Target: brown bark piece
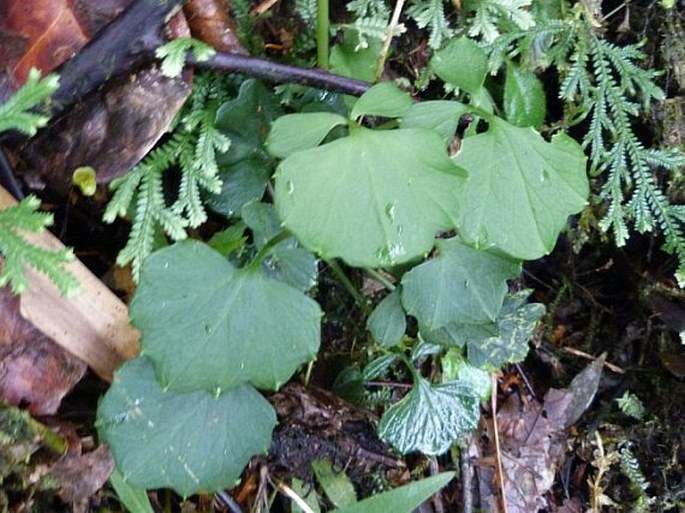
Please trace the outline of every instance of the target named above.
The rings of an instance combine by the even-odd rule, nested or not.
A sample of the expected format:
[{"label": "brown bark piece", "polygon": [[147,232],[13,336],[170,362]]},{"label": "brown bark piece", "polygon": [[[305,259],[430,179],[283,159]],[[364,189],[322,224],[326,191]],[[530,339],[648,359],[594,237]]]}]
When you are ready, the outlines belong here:
[{"label": "brown bark piece", "polygon": [[26,406],[32,415],[51,415],[56,413],[62,399],[85,374],[86,364],[62,348],[21,316],[19,310],[19,297],[15,296],[6,288],[0,288],[0,398],[7,403],[17,406]]},{"label": "brown bark piece", "polygon": [[[127,306],[78,260],[67,264],[66,268],[73,273],[80,283],[80,290],[75,296],[68,298],[61,296],[58,290],[47,277],[31,269],[27,269],[26,273],[30,283],[29,289],[21,296],[20,310],[23,317],[64,348],[85,362],[104,380],[111,381],[114,370],[123,362],[136,356],[139,352],[139,332],[129,324]],[[42,247],[55,249],[63,247],[60,241],[48,232],[37,234],[27,234],[26,239]],[[0,186],[0,210],[16,203],[13,197]]]},{"label": "brown bark piece", "polygon": [[40,189],[46,187],[62,195],[66,194],[72,186],[72,176],[75,169],[82,166],[89,166],[95,169],[97,183],[107,183],[129,170],[150,150],[165,131],[190,93],[191,79],[189,72],[178,78],[167,78],[155,67],[144,69],[129,77],[122,77],[104,91],[98,91],[31,139],[21,151],[17,172],[30,187]]}]

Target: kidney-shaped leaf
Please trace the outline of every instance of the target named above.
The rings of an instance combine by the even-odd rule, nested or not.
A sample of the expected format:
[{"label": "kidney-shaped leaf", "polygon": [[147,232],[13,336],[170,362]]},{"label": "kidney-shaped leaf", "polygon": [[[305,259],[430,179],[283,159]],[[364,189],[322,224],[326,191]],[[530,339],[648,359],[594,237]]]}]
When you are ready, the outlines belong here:
[{"label": "kidney-shaped leaf", "polygon": [[444,453],[463,434],[475,428],[480,417],[480,400],[477,393],[470,384],[460,381],[437,385],[431,385],[425,378],[418,377],[412,390],[401,400],[389,408],[382,417],[378,427],[379,436],[403,454],[416,451],[429,455],[438,455]]},{"label": "kidney-shaped leaf", "polygon": [[405,262],[423,254],[432,248],[436,231],[454,228],[453,216],[457,210],[455,189],[464,182],[463,171],[452,164],[447,156],[444,143],[435,131],[423,129],[404,129],[385,131],[373,131],[356,126],[349,136],[317,148],[293,154],[281,163],[276,174],[275,203],[284,225],[294,233],[305,246],[326,258],[341,257],[350,265],[368,267],[386,266]]},{"label": "kidney-shaped leaf", "polygon": [[153,360],[158,378],[163,385],[177,391],[187,391],[202,388],[209,390],[229,390],[247,381],[260,388],[276,389],[290,377],[297,367],[315,355],[319,345],[321,312],[317,303],[295,288],[267,277],[257,270],[237,270],[227,261],[206,245],[193,241],[186,241],[161,250],[149,257],[143,266],[140,284],[131,306],[132,322],[142,331],[142,352]]},{"label": "kidney-shaped leaf", "polygon": [[507,288],[506,280],[519,274],[520,264],[513,260],[467,246],[456,237],[448,240],[439,240],[437,244],[439,255],[407,272],[402,279],[402,303],[410,314],[417,318],[421,326],[434,330],[450,323],[484,323],[494,321],[499,313]]},{"label": "kidney-shaped leaf", "polygon": [[334,513],[411,513],[425,501],[442,488],[454,477],[455,472],[445,472],[428,478],[408,484],[399,488],[378,494],[344,508],[335,510]]},{"label": "kidney-shaped leaf", "polygon": [[141,488],[172,488],[183,497],[199,491],[215,491],[233,484],[251,457],[267,450],[276,421],[275,412],[268,402],[251,386],[245,385],[217,397],[203,390],[185,393],[180,393],[163,390],[155,379],[153,368],[148,359],[141,357],[126,363],[116,374],[111,387],[101,401],[98,408],[98,430],[101,440],[109,445],[124,481]]},{"label": "kidney-shaped leaf", "polygon": [[489,131],[463,140],[461,149],[454,161],[469,172],[469,179],[461,192],[459,224],[460,233],[465,240],[479,247],[494,246],[518,259],[535,259],[549,253],[554,247],[558,234],[566,223],[569,215],[579,212],[585,205],[589,192],[584,153],[578,144],[565,134],[558,134],[550,144],[531,129],[519,128],[493,116],[489,120]]}]

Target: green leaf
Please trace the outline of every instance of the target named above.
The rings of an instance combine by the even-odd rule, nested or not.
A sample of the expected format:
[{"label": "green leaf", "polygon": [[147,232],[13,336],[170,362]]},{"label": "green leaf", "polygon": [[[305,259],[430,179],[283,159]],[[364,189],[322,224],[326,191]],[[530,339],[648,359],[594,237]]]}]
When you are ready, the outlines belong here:
[{"label": "green leaf", "polygon": [[40,80],[40,71],[32,67],[23,86],[17,91],[4,103],[0,104],[0,133],[10,130],[17,130],[30,137],[36,134],[38,129],[45,126],[49,120],[48,116],[28,111],[33,107],[48,99],[59,87],[59,77],[55,74],[50,74]]},{"label": "green leaf", "polygon": [[282,229],[281,222],[273,205],[256,201],[244,205],[241,211],[241,216],[244,221],[252,232],[252,239],[256,247],[260,248],[270,240],[280,233]]},{"label": "green leaf", "polygon": [[375,79],[375,74],[378,56],[383,42],[372,38],[368,39],[368,46],[364,48],[358,48],[355,42],[358,38],[355,30],[347,30],[344,35],[344,42],[340,45],[336,45],[331,49],[330,60],[330,71],[337,74],[371,82]]},{"label": "green leaf", "polygon": [[451,164],[442,141],[434,131],[419,129],[404,129],[376,132],[358,126],[349,136],[319,147],[293,154],[281,163],[275,176],[275,203],[285,227],[294,233],[303,245],[326,259],[341,257],[352,266],[377,267],[402,263],[422,255],[432,248],[436,231],[452,228],[455,210],[455,189],[465,181],[461,170]]},{"label": "green leaf", "polygon": [[284,158],[296,152],[318,146],[334,127],[347,124],[348,120],[337,114],[329,112],[316,112],[303,114],[291,114],[280,117],[273,124],[266,140],[266,147],[273,156],[280,158]]},{"label": "green leaf", "polygon": [[24,238],[23,232],[40,233],[53,223],[53,214],[38,211],[41,202],[34,196],[28,196],[16,205],[0,210],[0,253],[4,258],[0,266],[0,288],[10,284],[14,294],[22,294],[30,285],[23,266],[27,265],[47,276],[59,289],[62,294],[66,296],[74,294],[79,288],[79,283],[72,273],[64,267],[66,263],[73,261],[75,257],[71,249],[65,248],[54,250],[35,245]]},{"label": "green leaf", "polygon": [[332,466],[331,462],[327,460],[316,460],[312,462],[312,468],[320,485],[333,505],[338,508],[354,505],[357,501],[356,493],[352,483],[345,472],[335,471]]},{"label": "green leaf", "polygon": [[215,233],[207,243],[210,247],[222,255],[227,256],[244,246],[247,238],[244,234],[246,227],[245,223],[239,222],[217,233]]},{"label": "green leaf", "polygon": [[420,326],[420,333],[424,340],[428,342],[445,346],[462,347],[472,341],[481,341],[491,337],[497,337],[500,333],[499,328],[496,322],[476,323],[467,323],[451,322],[437,329],[431,330],[424,326]]},{"label": "green leaf", "polygon": [[507,69],[504,92],[504,109],[508,121],[517,126],[522,127],[531,126],[539,130],[544,122],[546,112],[546,99],[542,84],[534,72],[524,69],[509,61]]},{"label": "green leaf", "polygon": [[420,325],[434,330],[450,323],[484,323],[494,321],[499,313],[507,290],[506,280],[515,277],[520,271],[520,264],[509,259],[468,246],[456,238],[437,241],[438,256],[414,268],[402,277],[402,302],[408,313],[417,318]]},{"label": "green leaf", "polygon": [[492,389],[491,377],[490,373],[468,363],[463,356],[463,350],[454,348],[450,348],[440,360],[442,371],[442,382],[446,383],[457,380],[460,380],[471,384],[482,400],[486,400],[490,397]]},{"label": "green leaf", "polygon": [[480,416],[480,401],[478,395],[469,383],[458,381],[445,384],[433,385],[421,377],[417,375],[413,389],[401,400],[390,407],[384,414],[379,423],[378,432],[381,438],[392,445],[402,454],[417,451],[427,455],[438,455],[447,451],[457,440],[460,436],[476,427]]},{"label": "green leaf", "polygon": [[375,341],[385,347],[391,347],[397,345],[401,341],[406,329],[406,317],[400,299],[400,291],[396,289],[386,296],[376,307],[367,320],[367,328],[371,333]]},{"label": "green leaf", "polygon": [[208,246],[195,241],[187,241],[163,249],[150,256],[143,265],[140,284],[131,305],[131,321],[142,331],[142,352],[153,359],[158,378],[165,388],[178,391],[187,391],[202,388],[212,391],[230,390],[247,381],[260,388],[275,389],[285,382],[301,364],[313,358],[319,346],[321,312],[318,304],[293,287],[266,277],[259,270],[245,269],[238,270]]},{"label": "green leaf", "polygon": [[386,354],[374,359],[367,364],[363,370],[362,377],[367,381],[376,379],[382,376],[399,358],[397,354]]},{"label": "green leaf", "polygon": [[395,85],[389,82],[383,82],[375,85],[361,96],[354,106],[351,113],[350,118],[355,119],[367,115],[394,118],[404,115],[413,104],[412,100],[409,94],[401,90]]},{"label": "green leaf", "polygon": [[488,67],[487,56],[484,50],[465,35],[458,39],[454,39],[441,50],[435,53],[430,62],[431,67],[439,78],[473,95],[477,94],[483,85]]},{"label": "green leaf", "polygon": [[458,102],[439,100],[433,101],[426,101],[413,104],[403,117],[401,123],[402,128],[428,128],[436,130],[443,138],[446,145],[450,143],[455,135],[460,117],[464,114],[468,112],[468,106]]},{"label": "green leaf", "polygon": [[275,412],[268,402],[251,386],[244,385],[220,396],[212,395],[205,391],[178,393],[162,388],[155,378],[153,367],[147,358],[140,357],[126,363],[117,371],[112,385],[99,404],[97,425],[100,440],[110,446],[123,481],[131,486],[149,489],[158,488],[171,488],[184,497],[200,491],[216,491],[231,485],[238,477],[251,457],[267,450],[276,421]]},{"label": "green leaf", "polygon": [[480,368],[496,370],[506,363],[514,363],[524,360],[529,350],[528,342],[532,336],[537,323],[546,311],[544,305],[537,303],[526,304],[525,300],[530,293],[528,289],[506,296],[500,315],[497,320],[500,332],[498,336],[477,340],[468,340],[467,351],[469,363]]},{"label": "green leaf", "polygon": [[415,482],[396,489],[378,494],[359,502],[354,505],[336,511],[333,513],[411,513],[425,501],[442,488],[455,476],[455,472],[446,472]]},{"label": "green leaf", "polygon": [[110,482],[116,493],[119,500],[126,509],[132,513],[154,513],[145,489],[133,486],[124,480],[123,476],[119,470],[115,468],[110,477]]},{"label": "green leaf", "polygon": [[206,61],[217,52],[208,44],[196,39],[185,37],[174,39],[159,47],[155,51],[155,55],[158,59],[162,59],[161,70],[163,75],[169,77],[176,77],[180,75],[185,64],[188,50],[192,50],[195,58],[199,61]]},{"label": "green leaf", "polygon": [[316,284],[318,276],[318,263],[316,257],[310,252],[302,248],[289,246],[297,243],[292,239],[288,239],[275,246],[269,256],[264,259],[262,267],[265,273],[269,277],[287,284],[303,292],[309,291]]},{"label": "green leaf", "polygon": [[461,150],[454,159],[457,164],[466,169],[470,177],[459,193],[459,221],[460,235],[469,243],[479,247],[495,247],[516,258],[524,260],[536,259],[552,251],[561,230],[566,224],[568,216],[578,212],[586,205],[589,189],[585,168],[586,159],[580,145],[564,134],[559,134],[549,143],[531,129],[519,128],[493,116],[489,118],[489,131],[463,140]]}]

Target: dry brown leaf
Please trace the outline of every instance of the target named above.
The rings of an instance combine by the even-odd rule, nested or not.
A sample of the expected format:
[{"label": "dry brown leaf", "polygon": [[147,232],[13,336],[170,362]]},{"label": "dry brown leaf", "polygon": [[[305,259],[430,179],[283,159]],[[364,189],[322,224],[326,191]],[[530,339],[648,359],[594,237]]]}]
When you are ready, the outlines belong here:
[{"label": "dry brown leaf", "polygon": [[19,312],[19,298],[15,296],[7,289],[3,287],[0,291],[0,398],[10,404],[26,406],[33,415],[50,415],[56,413],[62,399],[82,377],[86,370],[86,364],[63,349],[22,317]]}]

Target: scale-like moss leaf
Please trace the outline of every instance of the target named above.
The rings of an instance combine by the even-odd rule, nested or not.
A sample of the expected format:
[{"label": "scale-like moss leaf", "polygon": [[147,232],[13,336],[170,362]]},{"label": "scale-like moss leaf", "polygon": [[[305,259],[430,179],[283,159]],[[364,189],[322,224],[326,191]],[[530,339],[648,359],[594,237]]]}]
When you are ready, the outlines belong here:
[{"label": "scale-like moss leaf", "polygon": [[465,139],[454,161],[469,172],[469,177],[460,194],[460,212],[458,225],[462,238],[480,248],[494,246],[518,259],[535,259],[547,254],[553,249],[559,233],[566,223],[568,216],[578,212],[585,206],[589,191],[585,167],[585,156],[580,146],[568,136],[560,133],[549,143],[531,129],[519,128],[491,115],[488,120],[490,126],[487,132]]},{"label": "scale-like moss leaf", "polygon": [[435,131],[424,129],[403,129],[384,131],[373,131],[356,126],[350,135],[319,147],[295,153],[281,163],[276,174],[275,201],[280,217],[287,228],[292,231],[305,246],[326,258],[341,257],[351,266],[378,267],[402,263],[424,254],[432,248],[436,231],[453,228],[457,210],[455,191],[464,181],[463,171],[453,165],[447,156],[444,143]]},{"label": "scale-like moss leaf", "polygon": [[507,289],[506,280],[515,277],[521,268],[519,263],[509,259],[469,247],[456,238],[437,241],[438,256],[416,267],[403,276],[402,302],[409,313],[417,318],[421,326],[434,330],[453,322],[479,324],[494,321],[499,313]]},{"label": "scale-like moss leaf", "polygon": [[403,454],[416,451],[429,455],[443,454],[461,435],[475,428],[480,417],[480,401],[478,395],[471,385],[465,382],[459,381],[436,385],[432,385],[425,379],[417,377],[414,387],[403,399],[389,408],[382,417],[378,428],[379,436]]},{"label": "scale-like moss leaf", "polygon": [[201,491],[214,491],[231,486],[251,457],[267,450],[276,421],[275,412],[268,402],[251,386],[245,385],[217,397],[203,391],[180,393],[162,389],[155,378],[153,368],[148,359],[141,357],[126,363],[116,374],[112,385],[98,406],[98,431],[101,440],[110,446],[123,481],[140,488],[172,488],[183,497]]},{"label": "scale-like moss leaf", "polygon": [[319,345],[321,312],[317,303],[295,288],[264,276],[260,270],[238,270],[208,246],[195,241],[187,241],[164,249],[150,256],[143,266],[141,281],[131,306],[132,322],[142,331],[142,352],[153,359],[159,381],[171,390],[186,391],[202,388],[209,390],[230,390],[247,381],[260,388],[275,389],[287,380],[300,365],[314,357]]}]

